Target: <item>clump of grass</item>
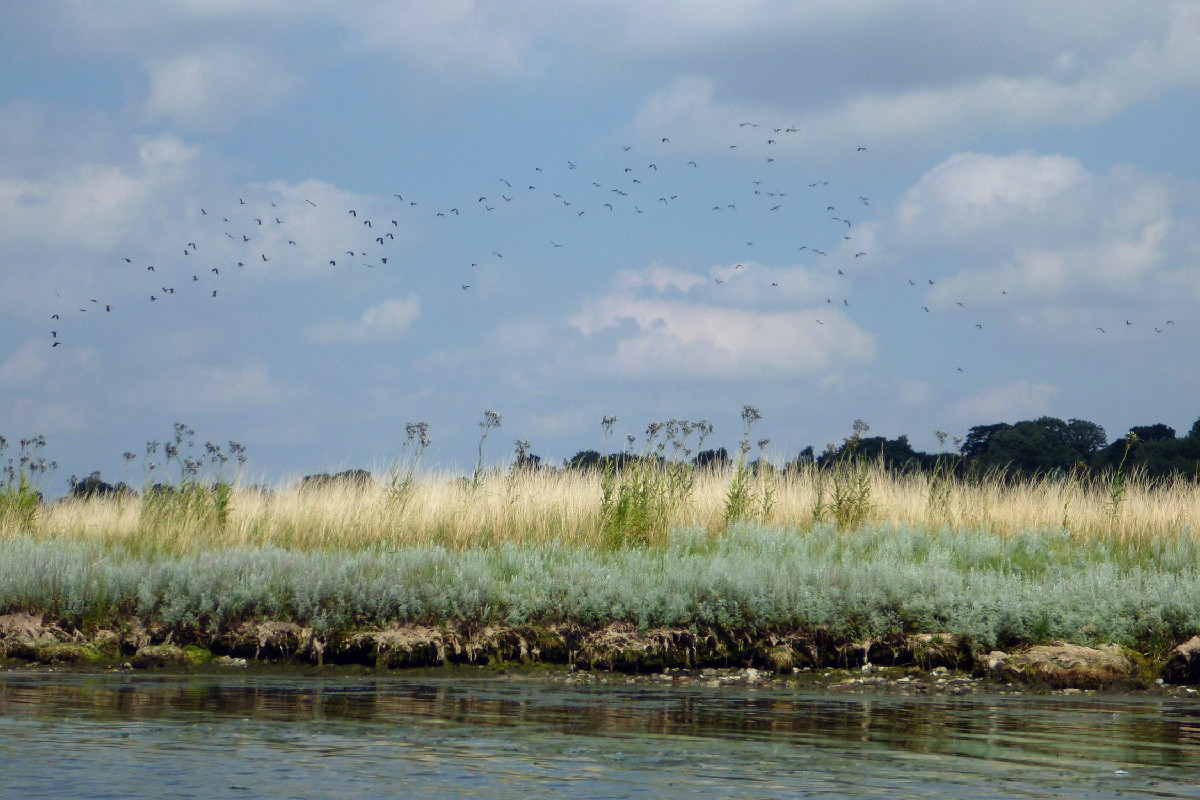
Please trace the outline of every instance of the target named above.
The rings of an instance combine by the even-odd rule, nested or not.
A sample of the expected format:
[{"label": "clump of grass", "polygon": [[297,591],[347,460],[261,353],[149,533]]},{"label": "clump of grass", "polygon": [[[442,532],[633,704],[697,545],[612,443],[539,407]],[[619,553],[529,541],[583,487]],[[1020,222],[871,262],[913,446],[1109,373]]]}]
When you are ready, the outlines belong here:
[{"label": "clump of grass", "polygon": [[[712,430],[712,425],[705,420],[694,422],[671,419],[664,422],[654,422],[647,427],[645,443],[640,454],[626,453],[626,458],[606,460],[601,487],[600,527],[602,544],[607,550],[631,545],[644,546],[661,542],[669,530],[675,513],[691,496],[696,470],[689,458],[692,452],[687,440],[696,432],[699,437],[698,450]],[[611,427],[608,416],[602,424]],[[668,446],[672,452],[665,456]]]},{"label": "clump of grass", "polygon": [[1120,461],[1111,475],[1107,486],[1108,502],[1112,518],[1117,521],[1120,516],[1122,504],[1126,497],[1126,481],[1125,464],[1132,447],[1138,443],[1138,435],[1131,431],[1125,436],[1125,447]]},{"label": "clump of grass", "polygon": [[[927,501],[927,516],[930,524],[936,526],[953,524],[953,514],[952,499],[954,495],[958,472],[962,464],[962,456],[939,454],[929,475]],[[943,449],[950,435],[947,431],[937,430],[935,435]],[[961,445],[961,438],[953,437],[956,448]]]},{"label": "clump of grass", "polygon": [[747,460],[751,449],[750,438],[754,424],[762,418],[757,408],[748,405],[743,407],[742,416],[744,427],[743,435],[733,467],[725,500],[724,520],[727,525],[741,521],[765,521],[769,515],[772,507],[773,489],[763,457],[763,452],[770,439],[760,439],[757,443],[759,455],[757,464],[751,465]]},{"label": "clump of grass", "polygon": [[[15,455],[8,457],[0,471],[0,530],[29,531],[33,529],[42,501],[42,495],[37,486],[39,479],[52,472],[58,467],[55,461],[48,461],[39,454],[46,443],[44,435],[19,439],[19,450]],[[0,435],[0,459],[9,448],[8,440]]]},{"label": "clump of grass", "polygon": [[[855,419],[852,435],[846,439],[838,456],[832,444],[827,449],[827,461],[832,461],[831,465],[817,469],[828,469],[829,499],[825,499],[826,475],[819,475],[818,492],[812,515],[813,523],[821,523],[828,515],[839,529],[855,528],[866,522],[871,512],[871,498],[872,490],[871,469],[867,460],[858,450],[863,434],[869,431],[869,425],[860,419]],[[877,466],[882,471],[882,461]]]}]

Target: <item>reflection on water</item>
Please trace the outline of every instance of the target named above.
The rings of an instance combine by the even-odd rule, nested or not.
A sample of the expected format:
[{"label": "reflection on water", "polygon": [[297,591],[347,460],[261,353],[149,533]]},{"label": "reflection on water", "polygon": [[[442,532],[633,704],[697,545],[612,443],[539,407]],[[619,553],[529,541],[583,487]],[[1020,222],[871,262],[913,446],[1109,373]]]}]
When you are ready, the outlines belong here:
[{"label": "reflection on water", "polygon": [[0,673],[0,796],[250,798],[527,796],[616,797],[797,797],[1109,797],[1200,797],[1200,702],[1179,699],[1003,696],[935,697],[853,696],[801,690],[587,685],[477,678],[460,673],[415,677],[183,676],[179,675]]}]

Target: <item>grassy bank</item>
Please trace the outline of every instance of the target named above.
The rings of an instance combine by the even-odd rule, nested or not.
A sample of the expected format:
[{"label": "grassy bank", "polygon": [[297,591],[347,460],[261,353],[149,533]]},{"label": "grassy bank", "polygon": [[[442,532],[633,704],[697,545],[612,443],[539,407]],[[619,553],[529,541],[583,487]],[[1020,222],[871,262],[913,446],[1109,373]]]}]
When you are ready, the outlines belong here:
[{"label": "grassy bank", "polygon": [[910,474],[884,471],[876,462],[861,459],[830,470],[810,466],[786,472],[745,467],[714,471],[677,464],[630,468],[617,472],[565,470],[516,470],[487,472],[472,480],[437,474],[268,490],[220,485],[220,491],[193,484],[173,493],[120,494],[41,505],[11,503],[7,514],[0,505],[0,539],[84,542],[136,553],[183,554],[244,547],[270,547],[299,551],[330,550],[353,551],[437,545],[451,549],[556,544],[607,550],[629,545],[663,546],[671,530],[698,528],[719,537],[734,523],[749,522],[807,532],[828,524],[847,530],[865,526],[965,531],[1011,538],[1032,531],[1066,532],[1074,542],[1135,542],[1152,549],[1162,540],[1200,530],[1200,484],[1183,478],[1154,483],[1136,476],[1046,477],[1011,482],[996,474],[970,478],[950,471]]},{"label": "grassy bank", "polygon": [[757,470],[741,462],[720,472],[669,462],[594,471],[510,470],[478,473],[470,479],[409,473],[361,482],[336,481],[278,490],[184,484],[170,491],[70,499],[0,516],[0,615],[10,614],[9,651],[57,658],[19,616],[38,616],[57,643],[120,641],[115,653],[173,641],[255,656],[260,649],[386,664],[442,662],[451,650],[467,660],[552,655],[561,662],[612,663],[796,663],[791,654],[805,652],[806,664],[849,663],[848,653],[883,647],[896,660],[922,661],[913,643],[923,634],[954,645],[938,656],[952,666],[963,652],[978,665],[989,650],[1058,642],[1119,646],[1155,659],[1200,633],[1200,490],[1191,482],[1151,483],[1133,475],[1114,482],[1071,476],[1014,482],[951,472],[891,474],[869,460],[853,459],[827,469]]},{"label": "grassy bank", "polygon": [[133,618],[168,627],[221,631],[247,620],[288,620],[323,634],[400,622],[526,625],[629,623],[637,627],[708,628],[746,633],[787,629],[822,629],[841,639],[858,640],[901,634],[949,632],[988,648],[1060,640],[1085,644],[1118,643],[1142,651],[1161,651],[1200,632],[1200,539],[1184,535],[1156,540],[1078,539],[1059,531],[1008,536],[984,532],[872,526],[849,532],[822,525],[809,531],[738,525],[718,537],[696,528],[677,530],[662,547],[604,550],[559,542],[456,548],[439,545],[300,551],[267,546],[244,546],[179,554],[134,552],[83,539],[11,537],[0,542],[0,611],[36,612],[82,627]]}]

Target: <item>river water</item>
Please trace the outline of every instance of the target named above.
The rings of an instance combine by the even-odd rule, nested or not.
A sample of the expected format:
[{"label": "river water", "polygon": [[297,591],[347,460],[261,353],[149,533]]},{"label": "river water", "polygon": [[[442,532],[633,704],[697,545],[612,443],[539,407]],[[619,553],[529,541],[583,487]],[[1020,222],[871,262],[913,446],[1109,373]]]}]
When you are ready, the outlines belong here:
[{"label": "river water", "polygon": [[96,674],[0,672],[0,798],[385,798],[389,797],[594,798],[983,798],[1200,797],[1200,700],[1155,697],[990,695],[913,697],[774,688],[571,684],[447,673],[393,676]]}]

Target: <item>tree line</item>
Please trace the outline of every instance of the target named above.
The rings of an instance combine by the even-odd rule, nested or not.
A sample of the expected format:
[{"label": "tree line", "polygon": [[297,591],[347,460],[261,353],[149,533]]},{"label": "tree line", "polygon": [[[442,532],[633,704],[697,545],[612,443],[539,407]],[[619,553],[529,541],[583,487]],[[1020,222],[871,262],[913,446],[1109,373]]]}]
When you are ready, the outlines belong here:
[{"label": "tree line", "polygon": [[[807,466],[828,467],[852,458],[876,459],[886,470],[931,472],[950,468],[963,471],[1000,473],[1016,478],[1087,471],[1113,471],[1121,469],[1155,479],[1179,476],[1200,478],[1200,418],[1184,436],[1177,436],[1176,429],[1161,423],[1132,427],[1124,436],[1109,443],[1103,426],[1086,420],[1044,416],[1037,419],[973,426],[964,438],[952,440],[957,449],[932,453],[915,450],[906,434],[894,438],[862,436],[867,426],[856,423],[855,433],[840,444],[830,444],[820,454],[810,445],[781,467],[771,464],[760,455],[749,465],[758,469],[793,470]],[[630,450],[606,454],[596,450],[581,450],[563,462],[564,470],[619,469],[638,460],[666,458],[661,448],[648,454]],[[136,491],[125,483],[109,484],[96,471],[82,479],[71,479],[70,494],[77,497]],[[302,489],[343,483],[369,484],[373,477],[364,470],[348,470],[342,473],[309,475],[297,482]],[[721,447],[700,450],[687,459],[698,468],[721,469],[733,467],[738,454]],[[529,442],[519,441],[511,466],[513,470],[552,469],[538,456],[529,452]],[[156,484],[150,490],[170,492],[174,486]],[[950,437],[938,432],[943,444]]]},{"label": "tree line", "polygon": [[[1018,478],[1086,470],[1112,471],[1120,468],[1154,478],[1177,476],[1200,477],[1200,418],[1183,437],[1178,437],[1174,428],[1164,424],[1134,426],[1122,437],[1109,443],[1103,426],[1086,420],[1044,416],[1037,419],[973,426],[964,438],[953,440],[958,450],[933,453],[915,450],[906,434],[893,438],[855,435],[818,453],[809,445],[783,467],[786,471],[806,465],[830,466],[851,457],[877,459],[888,470],[932,471],[950,466],[978,472],[999,472]],[[595,450],[582,450],[564,462],[567,469],[618,468],[628,460],[646,457],[632,452],[603,454]],[[734,457],[724,447],[699,451],[691,460],[698,467],[724,468],[733,464]],[[944,443],[947,436],[938,432]]]}]

